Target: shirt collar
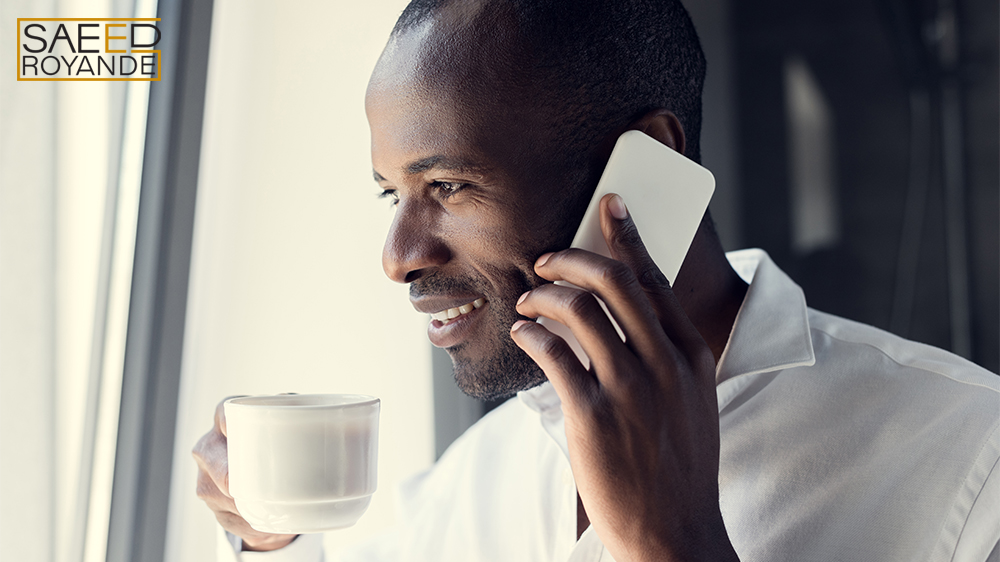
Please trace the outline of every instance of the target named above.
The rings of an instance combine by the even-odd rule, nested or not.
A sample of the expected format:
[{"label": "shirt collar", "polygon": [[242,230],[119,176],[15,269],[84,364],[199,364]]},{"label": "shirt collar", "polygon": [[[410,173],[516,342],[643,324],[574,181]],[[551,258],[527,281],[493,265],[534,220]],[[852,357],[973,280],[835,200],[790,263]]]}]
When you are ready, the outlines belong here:
[{"label": "shirt collar", "polygon": [[551,383],[547,382],[530,389],[518,392],[518,397],[522,403],[539,415],[542,427],[558,446],[568,461],[569,455],[567,438],[565,432],[565,422],[562,412],[560,399]]},{"label": "shirt collar", "polygon": [[[726,253],[731,266],[750,286],[737,316],[728,342],[717,367],[717,385],[740,376],[757,374],[795,367],[814,365],[815,359],[810,332],[807,307],[803,291],[771,259],[765,251],[758,249],[748,249]],[[518,394],[519,399],[533,411],[544,414],[560,406],[560,399],[551,384],[547,382]]]},{"label": "shirt collar", "polygon": [[547,381],[539,385],[527,390],[518,392],[518,397],[522,403],[532,410],[540,414],[543,414],[561,405],[561,401],[553,386]]},{"label": "shirt collar", "polygon": [[717,384],[740,376],[770,372],[793,367],[813,365],[815,360],[808,318],[808,311],[803,291],[771,260],[767,253],[758,248],[726,253],[735,271],[750,285],[717,368]]}]

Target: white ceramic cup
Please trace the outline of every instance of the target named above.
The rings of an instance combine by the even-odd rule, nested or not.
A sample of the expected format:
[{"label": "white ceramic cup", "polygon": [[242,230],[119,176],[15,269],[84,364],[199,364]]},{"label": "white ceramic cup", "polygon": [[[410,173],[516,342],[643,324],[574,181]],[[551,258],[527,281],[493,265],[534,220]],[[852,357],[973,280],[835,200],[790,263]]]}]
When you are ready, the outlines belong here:
[{"label": "white ceramic cup", "polygon": [[312,533],[347,527],[354,524],[366,510],[377,487],[377,464],[379,399],[370,396],[351,394],[325,394],[321,395],[284,395],[243,397],[227,400],[224,405],[227,427],[229,471],[229,490],[242,517],[257,531],[272,533]]}]

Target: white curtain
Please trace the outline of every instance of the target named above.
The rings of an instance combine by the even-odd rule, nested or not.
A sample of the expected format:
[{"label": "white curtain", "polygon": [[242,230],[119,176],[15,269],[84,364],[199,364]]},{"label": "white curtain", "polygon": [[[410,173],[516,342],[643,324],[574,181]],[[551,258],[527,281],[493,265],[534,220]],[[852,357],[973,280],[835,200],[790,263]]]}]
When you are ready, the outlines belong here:
[{"label": "white curtain", "polygon": [[[115,420],[105,421],[104,434],[112,439],[103,443],[102,454],[95,454],[97,409],[96,397],[100,392],[111,256],[119,213],[117,197],[128,85],[120,83],[19,82],[7,76],[0,86],[0,428],[0,542],[5,560],[79,562],[87,552],[100,557],[110,491],[108,485],[94,494],[91,481],[110,482]],[[0,9],[0,19],[11,22],[20,17],[126,17],[132,14],[132,3],[108,0],[6,1]],[[15,36],[3,25],[1,54],[4,60],[14,59]],[[103,406],[113,415],[117,408],[114,384]],[[129,225],[118,225],[118,238],[129,239]],[[91,540],[86,539],[88,513],[97,517],[90,522]],[[94,461],[103,460],[103,471],[93,471]],[[127,305],[127,292],[117,297]],[[125,251],[126,270],[131,258]]]},{"label": "white curtain", "polygon": [[329,551],[378,532],[394,521],[394,486],[401,479],[433,462],[434,447],[430,349],[425,333],[427,317],[412,310],[405,287],[390,282],[381,271],[381,247],[393,213],[372,180],[368,130],[363,103],[368,77],[406,0],[360,3],[347,1],[305,0],[299,2],[215,0],[210,58],[167,542],[168,562],[213,561],[216,520],[195,494],[196,467],[188,451],[211,426],[216,403],[226,395],[287,392],[310,393],[362,392],[382,398],[379,461],[379,489],[368,512],[355,528],[327,534]]}]

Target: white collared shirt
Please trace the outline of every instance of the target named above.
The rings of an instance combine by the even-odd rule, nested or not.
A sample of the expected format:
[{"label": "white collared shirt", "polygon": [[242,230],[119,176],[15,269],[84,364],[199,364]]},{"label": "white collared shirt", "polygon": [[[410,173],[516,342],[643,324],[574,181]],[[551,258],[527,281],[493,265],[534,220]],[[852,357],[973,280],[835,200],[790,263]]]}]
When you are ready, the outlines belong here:
[{"label": "white collared shirt", "polygon": [[[751,284],[716,372],[721,434],[720,502],[727,529],[741,560],[926,561],[981,562],[1000,558],[1000,377],[944,351],[898,338],[881,330],[808,309],[802,291],[761,250],[746,250],[727,254],[735,270]],[[577,493],[569,462],[559,398],[548,382],[498,407],[460,437],[433,468],[401,486],[401,525],[391,533],[342,554],[345,561],[496,561],[612,562],[592,526],[577,540]],[[242,562],[315,562],[323,559],[319,535],[304,536],[278,552],[241,554]],[[233,557],[225,544],[221,554]]]}]

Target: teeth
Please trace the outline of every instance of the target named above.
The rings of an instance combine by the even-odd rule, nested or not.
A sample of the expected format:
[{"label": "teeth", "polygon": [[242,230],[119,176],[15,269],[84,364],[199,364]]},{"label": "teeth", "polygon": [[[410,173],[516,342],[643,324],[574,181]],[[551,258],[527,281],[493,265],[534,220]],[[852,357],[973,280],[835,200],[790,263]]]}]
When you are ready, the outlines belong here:
[{"label": "teeth", "polygon": [[431,314],[432,318],[441,322],[446,323],[462,315],[470,312],[483,306],[487,302],[482,297],[474,301],[455,308],[452,308]]}]

